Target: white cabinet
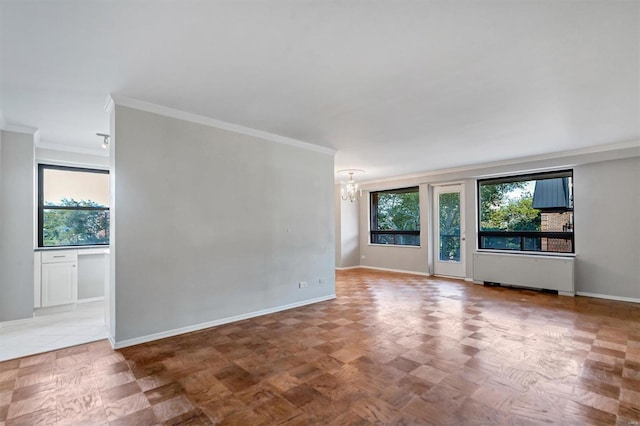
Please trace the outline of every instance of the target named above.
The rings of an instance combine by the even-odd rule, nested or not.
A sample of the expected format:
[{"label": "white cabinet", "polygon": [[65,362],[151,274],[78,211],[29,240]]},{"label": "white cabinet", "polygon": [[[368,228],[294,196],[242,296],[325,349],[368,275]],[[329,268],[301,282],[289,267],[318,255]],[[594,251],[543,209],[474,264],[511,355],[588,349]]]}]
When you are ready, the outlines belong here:
[{"label": "white cabinet", "polygon": [[42,252],[41,275],[41,288],[42,306],[44,307],[75,303],[77,299],[77,251],[73,250]]}]

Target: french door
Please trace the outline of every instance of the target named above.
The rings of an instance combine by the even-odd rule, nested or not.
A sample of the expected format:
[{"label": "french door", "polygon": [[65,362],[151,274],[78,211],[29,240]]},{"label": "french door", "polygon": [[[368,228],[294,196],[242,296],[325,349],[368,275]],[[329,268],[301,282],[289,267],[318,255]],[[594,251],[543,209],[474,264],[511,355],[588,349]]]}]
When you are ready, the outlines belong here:
[{"label": "french door", "polygon": [[464,188],[463,184],[435,186],[434,190],[434,248],[434,274],[455,277],[465,277],[465,255],[464,202]]}]

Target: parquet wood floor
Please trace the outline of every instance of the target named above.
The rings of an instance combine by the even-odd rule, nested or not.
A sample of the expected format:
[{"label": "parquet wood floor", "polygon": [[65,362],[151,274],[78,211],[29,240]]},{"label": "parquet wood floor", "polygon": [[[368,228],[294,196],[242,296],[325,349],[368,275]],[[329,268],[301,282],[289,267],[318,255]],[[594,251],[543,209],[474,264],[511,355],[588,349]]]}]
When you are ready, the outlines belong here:
[{"label": "parquet wood floor", "polygon": [[104,341],[0,363],[0,426],[43,424],[101,424],[124,425],[167,424],[303,425],[400,424],[606,424],[637,425],[640,418],[640,308],[635,304],[579,297],[571,298],[529,291],[480,286],[454,280],[363,270],[337,272],[337,300],[330,301],[115,351]]}]

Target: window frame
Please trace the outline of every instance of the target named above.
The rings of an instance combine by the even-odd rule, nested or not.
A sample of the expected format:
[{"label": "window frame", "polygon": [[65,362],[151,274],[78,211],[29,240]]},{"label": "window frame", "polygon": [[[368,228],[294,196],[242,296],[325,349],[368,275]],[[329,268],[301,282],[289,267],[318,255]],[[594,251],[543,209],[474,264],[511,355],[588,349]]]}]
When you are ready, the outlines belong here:
[{"label": "window frame", "polygon": [[[573,196],[573,169],[563,169],[554,171],[531,173],[519,175],[509,175],[492,178],[478,179],[476,183],[477,199],[476,207],[477,219],[477,249],[480,251],[488,251],[515,254],[530,254],[560,256],[571,256],[575,255],[575,212]],[[544,178],[545,179],[560,178],[563,177],[571,177],[571,207],[565,210],[572,212],[574,219],[574,228],[570,231],[483,231],[481,228],[482,219],[481,214],[481,185],[488,183],[496,184],[503,183],[511,183],[535,180]],[[552,238],[569,240],[571,243],[571,252],[546,251],[525,250],[525,238]],[[496,248],[486,248],[482,246],[483,237],[520,238],[520,249],[516,250]]]},{"label": "window frame", "polygon": [[37,212],[38,234],[38,248],[52,248],[75,247],[109,246],[111,242],[105,243],[81,244],[46,246],[44,244],[44,210],[74,210],[97,211],[110,211],[110,207],[93,207],[71,206],[44,206],[44,170],[59,170],[75,172],[109,174],[109,170],[105,169],[98,169],[86,167],[77,167],[38,163],[38,201]]},{"label": "window frame", "polygon": [[[412,186],[410,187],[398,188],[389,190],[371,191],[369,193],[369,244],[383,246],[406,247],[410,247],[417,248],[421,247],[420,229],[415,231],[403,230],[376,230],[378,223],[377,195],[383,193],[407,193],[416,192],[419,200],[419,186]],[[412,235],[418,237],[418,244],[395,244],[396,239],[394,238],[394,244],[387,244],[375,242],[373,240],[375,235]],[[418,203],[418,215],[420,215],[420,206]]]}]

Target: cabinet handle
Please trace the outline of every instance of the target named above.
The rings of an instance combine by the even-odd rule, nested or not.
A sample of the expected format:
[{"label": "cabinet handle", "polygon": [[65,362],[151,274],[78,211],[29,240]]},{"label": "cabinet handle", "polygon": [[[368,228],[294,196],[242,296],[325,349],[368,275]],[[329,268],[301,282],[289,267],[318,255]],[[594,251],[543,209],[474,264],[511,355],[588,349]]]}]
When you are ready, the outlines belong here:
[{"label": "cabinet handle", "polygon": [[57,258],[63,258],[67,256],[63,255],[55,255],[52,257]]}]

